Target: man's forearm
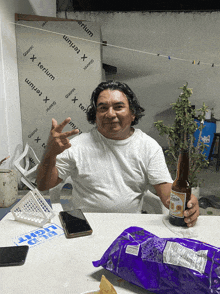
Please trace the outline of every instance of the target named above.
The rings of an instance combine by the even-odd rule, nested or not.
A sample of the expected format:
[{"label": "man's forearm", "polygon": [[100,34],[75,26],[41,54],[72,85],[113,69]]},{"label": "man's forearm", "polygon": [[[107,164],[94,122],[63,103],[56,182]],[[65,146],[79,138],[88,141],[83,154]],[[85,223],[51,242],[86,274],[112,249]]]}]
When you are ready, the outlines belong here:
[{"label": "man's forearm", "polygon": [[58,172],[56,166],[56,157],[44,157],[42,161],[39,165],[37,171],[37,176],[36,180],[37,184],[37,188],[41,191],[48,190],[54,187],[62,181],[58,176]]},{"label": "man's forearm", "polygon": [[168,198],[169,199],[171,191],[172,184],[170,183],[160,183],[162,184],[154,185],[155,191],[156,189],[157,194],[160,198],[163,204],[166,208],[169,208],[169,204],[167,202]]}]

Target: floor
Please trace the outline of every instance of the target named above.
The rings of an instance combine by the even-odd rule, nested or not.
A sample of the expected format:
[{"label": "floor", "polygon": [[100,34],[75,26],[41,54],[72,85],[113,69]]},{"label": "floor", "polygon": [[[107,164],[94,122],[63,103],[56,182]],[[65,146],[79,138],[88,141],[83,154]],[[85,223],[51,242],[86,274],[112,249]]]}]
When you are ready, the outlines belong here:
[{"label": "floor", "polygon": [[204,169],[200,172],[198,176],[199,178],[204,180],[202,184],[201,183],[200,192],[201,196],[205,196],[214,195],[220,198],[220,168],[219,171],[216,171],[216,162],[214,159],[210,164],[208,168]]},{"label": "floor", "polygon": [[[204,180],[200,188],[200,197],[205,197],[209,198],[212,194],[220,199],[220,168],[219,171],[216,171],[216,159],[214,159],[210,164],[208,168],[201,171],[198,176],[199,178]],[[201,209],[201,213],[206,214],[220,215],[220,209],[216,209],[209,207],[205,210]]]}]

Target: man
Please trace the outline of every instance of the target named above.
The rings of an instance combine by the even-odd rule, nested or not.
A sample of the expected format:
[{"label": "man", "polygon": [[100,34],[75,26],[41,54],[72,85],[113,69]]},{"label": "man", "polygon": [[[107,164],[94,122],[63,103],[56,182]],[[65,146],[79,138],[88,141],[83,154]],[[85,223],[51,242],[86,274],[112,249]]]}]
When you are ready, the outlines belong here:
[{"label": "man", "polygon": [[[71,176],[73,183],[73,197],[74,207],[87,211],[114,212],[140,212],[142,207],[144,193],[150,183],[154,187],[164,206],[168,208],[172,183],[172,179],[166,165],[162,149],[156,141],[138,129],[132,127],[137,124],[144,110],[139,104],[135,95],[125,83],[111,82],[102,82],[92,93],[91,104],[88,108],[87,118],[90,123],[97,125],[88,133],[84,133],[74,138],[69,141],[68,137],[77,134],[78,130],[62,133],[63,127],[69,123],[70,117],[58,125],[56,120],[52,118],[52,126],[46,150],[38,169],[37,182],[39,190],[47,190],[55,186]],[[188,204],[188,210],[184,212],[186,225],[193,226],[199,214],[199,208],[197,199],[193,194]]]}]

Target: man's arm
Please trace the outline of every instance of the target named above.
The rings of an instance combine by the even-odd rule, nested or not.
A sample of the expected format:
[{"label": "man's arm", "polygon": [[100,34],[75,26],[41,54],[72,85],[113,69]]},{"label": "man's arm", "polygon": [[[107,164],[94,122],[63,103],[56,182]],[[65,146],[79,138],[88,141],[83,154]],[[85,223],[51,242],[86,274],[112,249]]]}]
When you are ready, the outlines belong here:
[{"label": "man's arm", "polygon": [[61,180],[58,176],[58,171],[55,165],[56,165],[56,158],[44,157],[42,161],[39,165],[37,171],[37,178],[36,180],[37,184],[37,188],[41,191],[49,190],[57,185],[62,182],[62,178]]},{"label": "man's arm", "polygon": [[[196,222],[199,215],[199,207],[198,200],[195,195],[191,194],[191,199],[188,201],[187,205],[188,209],[184,211],[184,216],[185,216],[184,220],[187,224],[188,227],[194,226]],[[164,206],[169,209],[170,197],[171,190],[172,184],[170,183],[162,183],[160,184],[154,185],[154,187],[158,196],[159,196]]]},{"label": "man's arm", "polygon": [[37,184],[37,188],[42,191],[51,189],[63,181],[58,176],[58,171],[56,167],[56,156],[61,153],[65,150],[71,147],[68,137],[78,133],[80,131],[76,129],[68,132],[62,133],[63,128],[69,123],[71,119],[67,117],[59,126],[56,120],[52,118],[52,125],[48,141],[46,150],[44,154],[41,162],[38,167],[37,172],[37,176],[36,180]]},{"label": "man's arm", "polygon": [[169,202],[171,190],[172,184],[170,183],[163,183],[159,184],[152,186],[155,188],[157,196],[159,196],[164,206],[169,209]]}]

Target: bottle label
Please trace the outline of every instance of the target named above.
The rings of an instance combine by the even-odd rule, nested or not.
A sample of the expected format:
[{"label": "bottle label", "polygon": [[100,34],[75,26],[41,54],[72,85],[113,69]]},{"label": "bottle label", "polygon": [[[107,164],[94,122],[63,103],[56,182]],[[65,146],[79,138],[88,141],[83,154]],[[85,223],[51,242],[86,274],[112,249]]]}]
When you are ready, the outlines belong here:
[{"label": "bottle label", "polygon": [[170,201],[169,211],[172,216],[179,218],[184,218],[184,214],[186,198],[186,193],[182,193],[171,190]]}]

